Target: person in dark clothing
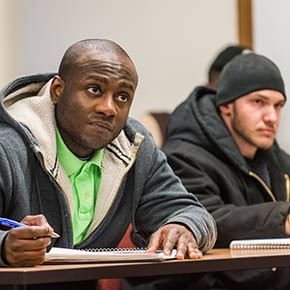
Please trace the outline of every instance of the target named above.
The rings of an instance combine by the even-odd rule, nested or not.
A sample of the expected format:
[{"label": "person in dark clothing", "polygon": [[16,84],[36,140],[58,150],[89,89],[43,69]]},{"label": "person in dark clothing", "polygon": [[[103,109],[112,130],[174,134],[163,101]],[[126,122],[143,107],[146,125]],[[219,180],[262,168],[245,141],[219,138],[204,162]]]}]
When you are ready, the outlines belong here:
[{"label": "person in dark clothing", "polygon": [[241,45],[228,45],[219,52],[214,59],[210,65],[208,71],[208,83],[207,85],[208,87],[216,90],[217,88],[219,78],[223,68],[229,62],[235,57],[241,54],[244,54],[249,52],[253,50],[245,46]]},{"label": "person in dark clothing", "polygon": [[[202,203],[212,214],[216,220],[219,234],[215,247],[229,247],[231,240],[245,239],[289,237],[290,233],[289,217],[290,205],[290,185],[289,181],[290,167],[290,156],[280,148],[275,139],[280,121],[281,111],[286,101],[286,96],[284,84],[281,74],[277,66],[270,60],[264,56],[253,53],[237,56],[224,67],[219,80],[217,92],[206,87],[197,87],[186,100],[175,109],[169,121],[166,144],[163,149],[173,170],[181,179],[186,188],[190,191],[195,192]],[[290,289],[290,268],[283,268],[274,270],[269,269],[242,271],[231,271],[205,274],[198,289]]]},{"label": "person in dark clothing", "polygon": [[[0,179],[0,216],[23,222],[30,226],[0,231],[0,266],[34,266],[44,262],[46,250],[51,246],[82,249],[91,248],[112,248],[117,246],[131,223],[133,228],[132,237],[137,246],[148,246],[148,251],[153,252],[160,248],[168,255],[176,246],[178,259],[184,259],[185,255],[193,259],[201,257],[202,253],[212,248],[216,239],[216,226],[213,218],[192,193],[188,193],[167,163],[165,156],[156,146],[148,131],[139,123],[128,116],[138,81],[136,69],[128,54],[118,45],[112,41],[100,39],[87,39],[76,43],[68,48],[61,62],[58,74],[42,74],[20,78],[7,85],[1,92],[0,121],[0,162],[1,166]],[[31,289],[80,289],[80,283],[62,285],[38,285]],[[82,282],[81,289],[96,289],[96,281]],[[61,236],[57,239],[50,239],[53,230]]]}]

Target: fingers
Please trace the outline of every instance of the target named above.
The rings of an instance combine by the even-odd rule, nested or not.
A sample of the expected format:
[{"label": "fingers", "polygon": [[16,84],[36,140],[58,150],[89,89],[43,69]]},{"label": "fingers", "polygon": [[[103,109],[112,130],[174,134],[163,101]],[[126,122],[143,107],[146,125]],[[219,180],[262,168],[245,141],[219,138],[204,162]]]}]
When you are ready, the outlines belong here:
[{"label": "fingers", "polygon": [[[5,255],[6,259],[10,265],[15,267],[15,266],[19,267],[20,266],[34,266],[43,263],[45,258],[46,248],[45,246],[42,246],[47,243],[42,239],[42,241],[37,241],[39,240],[34,241],[30,240],[29,242],[34,245],[29,245],[27,248],[27,245],[23,244],[20,247],[20,244],[16,244],[13,246],[9,246],[9,244],[5,242]],[[47,239],[49,238],[44,238]]]},{"label": "fingers", "polygon": [[184,241],[183,243],[183,239],[179,241],[180,237],[179,228],[177,227],[167,227],[168,231],[164,233],[164,243],[163,250],[165,254],[170,255],[171,251],[175,248],[177,249],[177,254],[181,255],[181,254],[185,255],[186,251],[186,247]]},{"label": "fingers", "polygon": [[183,230],[179,232],[179,237],[177,243],[176,250],[177,248],[177,254],[176,258],[179,259],[183,259],[187,257],[191,259],[197,259],[202,257],[202,253],[198,248],[198,246],[194,237],[190,231],[185,228],[185,231]]},{"label": "fingers", "polygon": [[9,230],[8,234],[6,238],[7,241],[11,241],[16,246],[18,246],[18,243],[21,244],[29,249],[29,246],[33,248],[37,245],[41,246],[41,242],[45,240],[46,244],[51,242],[51,238],[47,235],[48,231],[47,227],[42,227],[30,226],[28,227],[22,227]]},{"label": "fingers", "polygon": [[29,215],[25,216],[21,222],[28,225],[35,225],[39,226],[47,224],[48,225],[47,219],[46,219],[44,215],[40,214],[38,215]]},{"label": "fingers", "polygon": [[[4,254],[7,261],[11,266],[33,266],[39,264],[41,264],[44,260],[47,246],[51,243],[51,238],[47,237],[32,239],[24,239],[13,232],[17,232],[20,228],[16,229],[10,230],[6,238],[4,246]],[[28,228],[21,228],[21,230],[25,230]]]},{"label": "fingers", "polygon": [[191,259],[197,259],[201,258],[203,254],[202,253],[198,248],[198,247],[195,240],[194,239],[194,243],[190,242],[187,245],[187,249],[180,250],[182,251],[177,250],[177,259],[185,259],[183,258],[187,257]]},{"label": "fingers", "polygon": [[50,245],[51,241],[50,235],[52,231],[52,229],[47,222],[46,218],[41,215],[36,216],[28,216],[23,219],[22,223],[29,225],[12,229],[9,230],[4,242],[4,256],[9,264],[9,265],[14,266],[32,266],[37,265],[43,263],[45,258],[46,248]]},{"label": "fingers", "polygon": [[176,248],[177,252],[176,258],[181,260],[187,257],[191,259],[197,259],[202,257],[202,253],[199,249],[196,241],[192,233],[185,227],[181,225],[177,224],[169,224],[162,227],[153,234],[150,238],[147,251],[154,252],[159,248],[163,248],[164,254],[169,255],[174,248]]},{"label": "fingers", "polygon": [[162,245],[161,238],[161,232],[159,229],[158,231],[152,234],[150,238],[149,242],[147,246],[147,252],[153,253],[157,251],[158,248],[159,250],[161,243]]},{"label": "fingers", "polygon": [[45,257],[46,249],[51,243],[51,237],[45,237],[44,233],[48,231],[46,230],[39,229],[39,227],[32,226],[30,227],[26,227],[11,229],[7,235],[4,246],[4,254],[7,261],[11,266],[32,266],[43,263]]},{"label": "fingers", "polygon": [[29,225],[32,231],[37,229],[36,228],[32,226],[37,226],[42,227],[42,230],[39,229],[38,233],[35,233],[34,237],[40,237],[47,236],[51,236],[54,231],[54,229],[49,225],[47,220],[44,215],[40,214],[41,215],[29,215],[24,218],[21,222],[24,224]]}]

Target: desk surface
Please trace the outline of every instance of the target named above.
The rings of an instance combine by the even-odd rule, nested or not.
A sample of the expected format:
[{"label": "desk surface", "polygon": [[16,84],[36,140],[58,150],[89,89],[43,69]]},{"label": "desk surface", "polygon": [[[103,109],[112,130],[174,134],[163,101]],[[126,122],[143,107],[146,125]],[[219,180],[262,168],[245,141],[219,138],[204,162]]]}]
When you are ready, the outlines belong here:
[{"label": "desk surface", "polygon": [[274,250],[244,251],[224,249],[213,249],[200,259],[196,260],[186,260],[180,261],[174,260],[159,262],[139,262],[105,263],[70,264],[54,265],[42,265],[34,267],[10,268],[0,268],[0,280],[2,285],[22,285],[61,282],[66,282],[90,280],[94,280],[104,278],[114,278],[146,276],[162,275],[216,271],[249,269],[264,268],[285,267],[290,266],[290,250]]}]

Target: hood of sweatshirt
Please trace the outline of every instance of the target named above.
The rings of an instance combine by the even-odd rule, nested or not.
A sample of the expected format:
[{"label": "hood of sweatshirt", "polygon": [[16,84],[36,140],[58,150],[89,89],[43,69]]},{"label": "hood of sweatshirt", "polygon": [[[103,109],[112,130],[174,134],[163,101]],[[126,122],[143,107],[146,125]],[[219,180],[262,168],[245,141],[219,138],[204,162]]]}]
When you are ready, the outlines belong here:
[{"label": "hood of sweatshirt", "polygon": [[[34,138],[30,138],[28,131],[24,129],[24,126],[9,113],[9,108],[19,101],[30,98],[33,96],[37,96],[42,88],[55,74],[51,73],[44,74],[40,74],[29,76],[22,77],[15,80],[9,83],[1,90],[0,95],[0,122],[6,123],[10,125],[22,135],[29,143],[34,142]],[[41,110],[46,115],[48,114],[46,106]]]},{"label": "hood of sweatshirt", "polygon": [[171,115],[167,129],[167,142],[169,143],[174,140],[178,140],[188,142],[201,147],[229,163],[231,163],[240,168],[245,172],[248,172],[247,166],[245,161],[223,121],[215,104],[215,91],[206,87],[200,86],[195,89],[186,100],[177,107]]}]

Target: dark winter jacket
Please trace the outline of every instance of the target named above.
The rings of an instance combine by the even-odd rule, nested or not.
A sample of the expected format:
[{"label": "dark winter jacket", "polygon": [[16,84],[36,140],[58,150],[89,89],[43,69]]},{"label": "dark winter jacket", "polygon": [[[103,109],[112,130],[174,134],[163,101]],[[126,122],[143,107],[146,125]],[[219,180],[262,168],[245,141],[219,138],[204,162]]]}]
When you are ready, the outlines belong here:
[{"label": "dark winter jacket", "polygon": [[[205,87],[197,87],[184,102],[177,107],[170,119],[167,134],[167,141],[164,148],[169,163],[175,172],[181,179],[187,190],[196,194],[200,200],[212,214],[217,222],[218,232],[218,239],[215,247],[228,247],[231,240],[238,239],[285,237],[284,224],[290,208],[289,193],[290,156],[280,149],[276,142],[269,150],[259,153],[267,163],[271,184],[271,190],[259,173],[252,170],[241,154],[225,125],[215,105],[215,92]],[[270,287],[280,271],[285,271],[279,268],[276,273],[270,270],[226,273],[214,273],[219,277],[221,290],[227,286],[233,289],[244,289],[241,287],[248,287],[252,289],[260,289],[255,286],[257,281],[266,287]],[[290,281],[290,270],[287,269],[289,278],[286,282]],[[222,285],[225,281],[229,284]]]},{"label": "dark winter jacket", "polygon": [[[164,154],[157,149],[152,139],[144,127],[134,120],[129,119],[124,129],[117,138],[105,147],[102,162],[102,178],[95,208],[95,215],[86,237],[76,248],[116,247],[126,231],[129,224],[133,223],[134,236],[139,238],[136,242],[140,245],[141,241],[146,241],[150,234],[166,223],[178,223],[185,224],[193,233],[202,251],[206,251],[213,247],[216,237],[215,223],[211,216],[197,200],[194,195],[188,193],[167,164]],[[49,87],[52,74],[46,74],[21,78],[11,83],[1,91],[0,125],[0,216],[20,220],[27,215],[43,213],[49,223],[61,237],[53,240],[52,246],[73,248],[73,238],[71,216],[73,207],[72,200],[72,186],[57,157],[55,129],[54,106],[50,100]],[[0,246],[6,233],[0,230]],[[84,284],[80,289],[87,289]]]}]

